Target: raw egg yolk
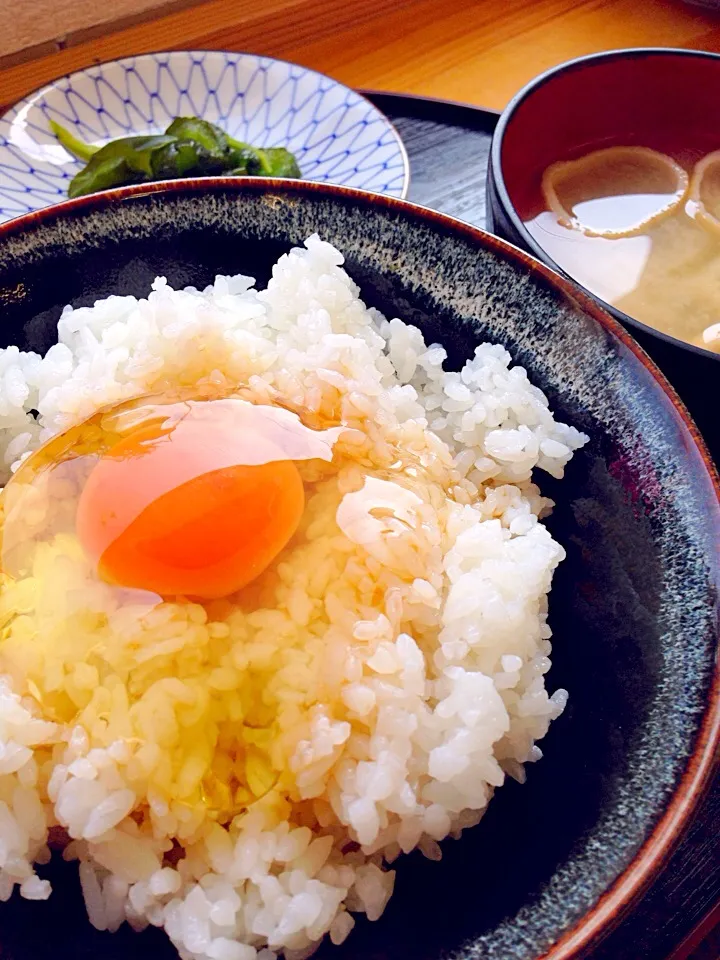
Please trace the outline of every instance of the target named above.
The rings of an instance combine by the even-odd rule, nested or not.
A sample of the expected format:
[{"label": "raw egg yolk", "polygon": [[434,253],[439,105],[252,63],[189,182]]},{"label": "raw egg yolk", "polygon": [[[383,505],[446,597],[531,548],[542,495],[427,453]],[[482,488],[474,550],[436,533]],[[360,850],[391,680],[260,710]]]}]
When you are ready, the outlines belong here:
[{"label": "raw egg yolk", "polygon": [[263,456],[263,438],[251,432],[244,440],[225,418],[214,420],[181,419],[171,427],[155,424],[136,429],[109,449],[90,473],[79,500],[75,527],[80,541],[102,578],[113,584],[151,591],[162,596],[177,595],[211,599],[231,595],[261,574],[286,545],[298,527],[304,508],[304,486],[295,463],[269,442],[267,456]]}]

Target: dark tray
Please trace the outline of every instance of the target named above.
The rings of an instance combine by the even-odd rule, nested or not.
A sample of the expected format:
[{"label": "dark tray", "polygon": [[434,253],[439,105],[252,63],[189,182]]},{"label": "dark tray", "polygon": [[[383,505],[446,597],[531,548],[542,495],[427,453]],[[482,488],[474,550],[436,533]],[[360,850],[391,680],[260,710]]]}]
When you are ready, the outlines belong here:
[{"label": "dark tray", "polygon": [[[720,951],[720,777],[716,779],[683,840],[663,872],[639,904],[591,955],[596,960],[719,960]],[[411,162],[409,200],[486,228],[485,181],[491,138],[499,116],[497,112],[441,100],[370,91],[366,95],[393,121],[405,144]],[[715,450],[715,460],[720,463],[720,451]]]}]

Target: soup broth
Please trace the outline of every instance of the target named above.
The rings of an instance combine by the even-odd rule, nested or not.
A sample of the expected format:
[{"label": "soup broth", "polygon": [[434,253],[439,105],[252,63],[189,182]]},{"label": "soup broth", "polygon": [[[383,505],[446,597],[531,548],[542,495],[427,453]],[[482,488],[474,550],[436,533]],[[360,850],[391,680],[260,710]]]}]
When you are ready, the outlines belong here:
[{"label": "soup broth", "polygon": [[527,204],[521,215],[531,236],[565,272],[606,302],[662,332],[720,353],[720,151],[677,149],[651,150],[635,144],[588,150],[573,159],[553,164],[541,173],[540,204]]}]

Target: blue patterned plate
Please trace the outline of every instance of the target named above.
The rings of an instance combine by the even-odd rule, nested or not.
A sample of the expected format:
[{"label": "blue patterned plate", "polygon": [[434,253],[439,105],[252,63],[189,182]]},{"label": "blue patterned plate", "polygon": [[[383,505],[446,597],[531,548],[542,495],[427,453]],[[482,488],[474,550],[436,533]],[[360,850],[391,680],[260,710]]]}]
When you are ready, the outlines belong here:
[{"label": "blue patterned plate", "polygon": [[198,115],[219,125],[235,138],[260,146],[285,146],[296,155],[304,179],[335,183],[399,197],[406,195],[409,177],[408,159],[400,137],[388,119],[362,96],[326,76],[297,65],[256,55],[217,51],[184,51],[142,55],[97,65],[58,80],[21,101],[0,120],[0,222],[66,199],[68,183],[82,166],[57,141],[48,126],[52,118],[84,140],[98,144],[125,135],[163,131],[174,116]]}]

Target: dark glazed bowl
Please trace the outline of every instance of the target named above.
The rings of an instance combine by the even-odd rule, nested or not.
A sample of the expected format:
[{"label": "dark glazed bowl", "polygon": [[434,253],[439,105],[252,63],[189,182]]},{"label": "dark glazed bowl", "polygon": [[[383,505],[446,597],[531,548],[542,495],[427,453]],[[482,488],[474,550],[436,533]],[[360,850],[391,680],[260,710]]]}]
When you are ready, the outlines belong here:
[{"label": "dark glazed bowl", "polygon": [[[529,769],[527,785],[508,784],[498,791],[483,822],[458,842],[448,841],[440,865],[413,855],[400,863],[395,895],[380,922],[362,922],[342,947],[322,946],[319,957],[340,960],[570,960],[597,943],[661,868],[710,779],[720,724],[720,695],[716,673],[719,509],[717,479],[687,414],[644,354],[614,321],[572,285],[515,249],[469,226],[410,204],[340,188],[289,182],[207,180],[123,189],[57,206],[0,227],[0,300],[3,304],[2,343],[44,350],[53,342],[56,321],[63,303],[86,304],[112,293],[144,295],[158,273],[176,285],[207,285],[216,273],[251,272],[264,284],[274,259],[315,231],[345,251],[348,271],[360,283],[368,303],[419,325],[429,339],[445,343],[453,365],[460,364],[483,337],[503,343],[547,395],[558,413],[592,437],[561,483],[540,477],[544,490],[558,502],[549,525],[568,551],[552,592],[550,607],[555,639],[550,685],[569,688],[570,706],[543,743],[544,759]],[[59,947],[63,957],[170,958],[175,952],[156,929],[137,936],[124,929],[114,936],[93,931],[85,919],[74,869],[61,863],[49,867],[57,888],[48,903],[11,902],[0,909],[0,949],[4,960],[55,960]]]},{"label": "dark glazed bowl", "polygon": [[[689,148],[687,160],[693,164],[703,154],[720,149],[720,55],[687,50],[657,48],[620,50],[591,55],[561,64],[534,79],[517,94],[503,112],[494,133],[487,182],[489,226],[494,232],[523,248],[559,272],[564,273],[524,227],[522,212],[540,213],[542,173],[552,162],[577,158],[589,150],[616,144],[637,144],[663,151],[670,145],[683,141],[683,131],[694,130],[702,142],[699,154]],[[720,372],[720,355],[660,332],[601,301],[602,305],[626,326],[662,369],[684,399],[717,459],[720,455],[720,422],[712,398]]]}]

